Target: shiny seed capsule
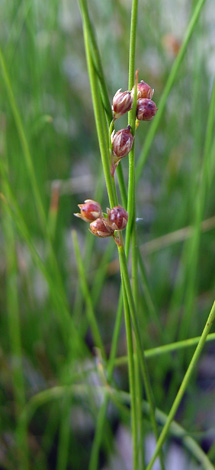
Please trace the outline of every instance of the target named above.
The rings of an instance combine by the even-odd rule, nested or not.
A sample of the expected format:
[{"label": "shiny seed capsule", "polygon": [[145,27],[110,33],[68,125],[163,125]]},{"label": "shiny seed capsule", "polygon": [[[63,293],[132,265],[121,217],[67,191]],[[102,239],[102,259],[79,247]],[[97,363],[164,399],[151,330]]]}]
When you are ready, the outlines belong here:
[{"label": "shiny seed capsule", "polygon": [[155,102],[150,99],[144,98],[140,99],[138,99],[137,104],[137,119],[140,120],[144,121],[148,121],[152,120],[155,115],[157,111],[157,108]]},{"label": "shiny seed capsule", "polygon": [[114,229],[109,226],[106,222],[106,219],[105,219],[101,217],[97,219],[90,224],[90,232],[98,237],[103,238],[109,237],[114,235]]},{"label": "shiny seed capsule", "polygon": [[102,216],[102,211],[101,207],[99,203],[93,200],[89,199],[86,199],[83,204],[78,204],[78,206],[80,209],[80,213],[76,213],[74,214],[77,218],[78,217],[87,222],[91,222]]},{"label": "shiny seed capsule", "polygon": [[[154,92],[154,91],[147,83],[142,80],[141,81],[141,82],[137,84],[137,100],[143,98],[145,98],[152,99]],[[134,88],[133,86],[132,91],[132,95],[134,95],[135,86]]]},{"label": "shiny seed capsule", "polygon": [[108,217],[107,216],[106,222],[112,229],[117,230],[122,230],[126,227],[128,220],[128,213],[124,208],[120,206],[116,206],[111,209],[107,209],[107,213]]},{"label": "shiny seed capsule", "polygon": [[127,112],[131,110],[133,101],[133,99],[130,91],[121,92],[121,89],[116,92],[116,93],[113,98],[113,106],[112,104],[113,115],[114,119],[117,119]]},{"label": "shiny seed capsule", "polygon": [[116,157],[122,158],[126,156],[130,151],[133,145],[134,138],[131,132],[130,131],[131,127],[129,125],[126,129],[122,129],[115,133],[115,130],[112,134],[112,147],[113,155],[118,156]]}]

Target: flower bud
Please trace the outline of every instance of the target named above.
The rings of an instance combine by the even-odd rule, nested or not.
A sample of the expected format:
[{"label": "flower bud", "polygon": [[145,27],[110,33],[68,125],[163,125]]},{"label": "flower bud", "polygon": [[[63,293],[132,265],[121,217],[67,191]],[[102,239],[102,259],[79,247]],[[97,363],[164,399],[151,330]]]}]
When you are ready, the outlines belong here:
[{"label": "flower bud", "polygon": [[131,127],[129,125],[126,129],[122,129],[117,132],[113,131],[111,138],[112,145],[113,155],[120,158],[120,159],[126,156],[130,151],[133,145],[134,138],[130,131]]},{"label": "flower bud", "polygon": [[[137,84],[137,100],[141,98],[146,98],[150,99],[153,97],[154,91],[147,83],[142,80],[141,81],[141,82]],[[134,95],[135,85],[132,89],[131,94],[132,92],[132,96]]]},{"label": "flower bud", "polygon": [[90,226],[90,232],[98,237],[103,238],[109,237],[114,235],[114,229],[112,228],[107,224],[105,219],[101,217],[102,218],[98,218],[91,223]]},{"label": "flower bud", "polygon": [[128,219],[128,213],[124,208],[120,206],[117,206],[111,209],[107,209],[107,213],[108,217],[107,218],[107,222],[105,221],[112,229],[117,230],[122,230],[126,227]]},{"label": "flower bud", "polygon": [[102,211],[101,207],[99,203],[93,200],[89,199],[84,201],[84,204],[79,204],[78,206],[80,209],[80,213],[76,213],[74,214],[77,218],[78,217],[87,222],[91,222],[102,216]]},{"label": "flower bud", "polygon": [[144,98],[140,99],[138,99],[137,104],[137,119],[139,120],[148,121],[152,120],[155,115],[157,111],[157,108],[155,102],[150,99]]},{"label": "flower bud", "polygon": [[112,104],[113,115],[114,119],[117,119],[125,113],[131,110],[133,101],[131,94],[132,93],[128,91],[122,92],[120,88],[116,93],[113,98],[113,106]]}]

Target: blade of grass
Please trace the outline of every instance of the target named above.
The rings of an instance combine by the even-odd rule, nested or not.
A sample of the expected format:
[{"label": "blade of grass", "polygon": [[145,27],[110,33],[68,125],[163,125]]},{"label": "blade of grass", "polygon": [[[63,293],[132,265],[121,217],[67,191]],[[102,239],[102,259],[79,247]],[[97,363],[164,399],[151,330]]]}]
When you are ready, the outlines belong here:
[{"label": "blade of grass", "polygon": [[214,302],[210,312],[204,328],[200,339],[196,348],[184,377],[172,406],[168,415],[167,420],[164,426],[159,438],[152,458],[148,466],[147,465],[147,470],[151,470],[156,459],[158,457],[161,446],[163,445],[167,437],[171,423],[179,406],[187,387],[193,371],[199,358],[209,332],[215,319],[215,302]]},{"label": "blade of grass", "polygon": [[[190,338],[185,340],[167,344],[153,348],[147,349],[145,351],[145,357],[147,358],[156,357],[165,354],[169,353],[186,348],[192,347],[198,344],[199,341],[201,337],[199,335],[198,337]],[[115,366],[117,366],[124,365],[128,360],[127,356],[123,356],[115,359],[114,362]],[[215,340],[215,333],[214,333],[207,335],[206,342],[213,341]]]}]

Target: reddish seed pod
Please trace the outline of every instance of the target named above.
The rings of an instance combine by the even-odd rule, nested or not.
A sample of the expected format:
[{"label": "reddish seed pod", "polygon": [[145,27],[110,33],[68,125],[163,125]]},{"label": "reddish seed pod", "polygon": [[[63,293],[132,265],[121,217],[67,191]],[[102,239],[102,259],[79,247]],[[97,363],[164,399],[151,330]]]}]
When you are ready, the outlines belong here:
[{"label": "reddish seed pod", "polygon": [[[152,99],[154,92],[154,91],[147,83],[142,80],[141,81],[141,82],[137,84],[137,100],[143,98],[145,98]],[[132,91],[132,95],[134,95],[135,86],[134,88],[133,86]]]},{"label": "reddish seed pod", "polygon": [[120,158],[120,159],[126,156],[130,151],[133,145],[134,138],[131,132],[130,131],[131,127],[129,125],[126,129],[122,129],[117,132],[113,131],[111,138],[112,144],[113,155]]},{"label": "reddish seed pod", "polygon": [[101,207],[99,203],[93,200],[89,199],[88,199],[84,201],[84,204],[79,204],[78,206],[80,209],[80,213],[75,213],[74,215],[89,223],[95,220],[100,217],[102,217],[102,211]]},{"label": "reddish seed pod", "polygon": [[120,88],[116,93],[113,98],[113,106],[112,104],[113,115],[114,119],[117,119],[130,110],[131,110],[133,101],[131,94],[132,93],[128,91],[122,92]]},{"label": "reddish seed pod", "polygon": [[124,208],[120,206],[117,206],[111,209],[107,209],[107,216],[108,214],[107,222],[110,227],[115,230],[122,230],[126,227],[128,219],[128,213]]},{"label": "reddish seed pod", "polygon": [[114,235],[114,229],[109,226],[106,222],[106,219],[105,219],[101,217],[97,219],[90,224],[90,232],[98,237],[103,238],[109,237]]},{"label": "reddish seed pod", "polygon": [[155,102],[150,99],[144,98],[140,99],[138,99],[137,104],[137,119],[139,120],[148,121],[152,120],[155,115],[157,111],[157,108]]}]

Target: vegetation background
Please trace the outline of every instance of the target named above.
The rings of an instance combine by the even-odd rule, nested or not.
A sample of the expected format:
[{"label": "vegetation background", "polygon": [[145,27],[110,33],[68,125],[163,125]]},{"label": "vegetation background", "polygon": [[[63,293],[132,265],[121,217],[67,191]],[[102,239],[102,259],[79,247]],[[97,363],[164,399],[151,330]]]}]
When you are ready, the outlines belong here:
[{"label": "vegetation background", "polygon": [[[80,470],[88,467],[92,461],[93,439],[100,407],[105,393],[95,386],[105,386],[106,368],[92,333],[92,309],[95,314],[105,353],[109,356],[118,303],[120,280],[116,246],[113,241],[97,239],[87,232],[89,227],[73,216],[78,204],[89,198],[100,200],[104,211],[108,204],[101,166],[84,47],[81,13],[76,0],[17,0],[13,2],[2,0],[0,4],[0,63],[0,131],[1,213],[0,247],[1,306],[0,329],[0,396],[1,410],[0,469]],[[213,1],[207,0],[204,4],[166,104],[136,189],[138,239],[144,265],[144,283],[140,274],[141,298],[138,320],[145,347],[147,349],[200,335],[214,299],[215,275],[215,201],[214,197],[215,169],[214,107],[210,108],[215,69],[215,11]],[[140,0],[138,13],[136,63],[140,77],[155,89],[154,100],[158,106],[197,2],[176,1]],[[113,0],[106,1],[90,0],[89,7],[102,59],[110,100],[119,88],[127,90],[131,1]],[[176,419],[196,441],[215,465],[215,415],[214,394],[215,388],[214,341],[209,341],[205,347],[177,414]],[[130,404],[121,402],[120,395],[108,407],[98,464],[99,469],[131,469]],[[193,353],[193,347],[158,355],[147,359],[156,405],[163,413],[168,413]],[[184,446],[181,438],[169,437],[166,446],[167,470],[206,468]],[[115,368],[112,385],[120,391],[128,391],[128,377],[126,360]],[[146,122],[139,126],[136,138],[136,155],[141,157],[152,123]],[[71,228],[77,230],[84,271],[80,278],[72,241]],[[153,439],[148,418],[144,415],[144,436],[146,460],[150,458]],[[117,355],[126,356],[125,328],[122,322]],[[121,162],[126,182],[128,177],[128,162],[126,158]],[[119,128],[127,125],[123,116]]]}]

